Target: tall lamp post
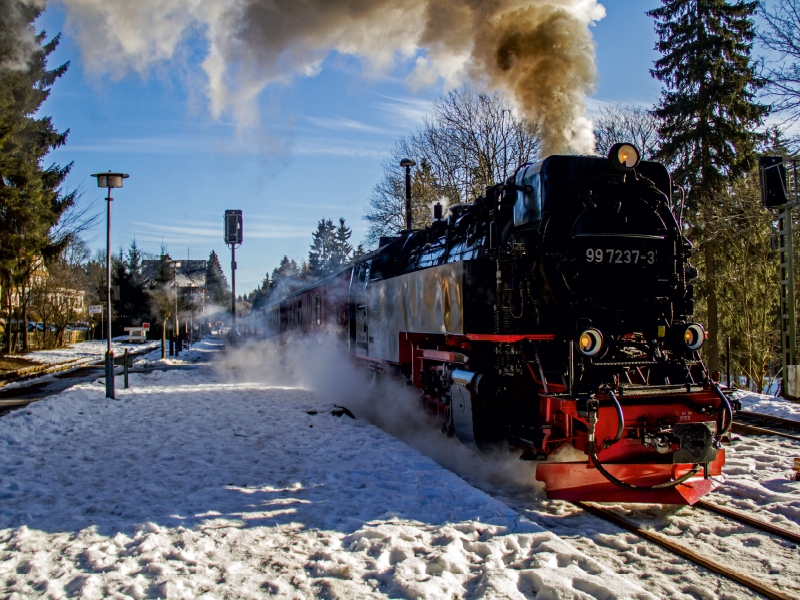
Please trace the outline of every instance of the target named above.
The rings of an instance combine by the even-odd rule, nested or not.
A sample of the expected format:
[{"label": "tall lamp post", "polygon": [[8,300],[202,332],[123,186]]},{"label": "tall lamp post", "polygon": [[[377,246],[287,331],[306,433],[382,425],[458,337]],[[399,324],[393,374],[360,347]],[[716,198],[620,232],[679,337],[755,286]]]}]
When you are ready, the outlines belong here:
[{"label": "tall lamp post", "polygon": [[198,288],[197,284],[191,282],[190,286],[191,292],[191,314],[189,330],[189,349],[191,349],[191,345],[194,341],[194,316],[196,304],[196,299]]},{"label": "tall lamp post", "polygon": [[175,295],[175,304],[174,327],[174,337],[175,357],[179,354],[180,347],[179,334],[178,309],[178,298],[177,275],[177,269],[181,267],[182,263],[183,262],[174,260],[170,262],[173,267],[173,283]]},{"label": "tall lamp post", "polygon": [[236,334],[236,298],[235,275],[237,266],[235,256],[235,249],[242,244],[243,238],[243,218],[241,210],[236,210],[230,209],[225,211],[224,218],[224,241],[231,248],[232,254],[231,272],[232,278],[232,295],[231,302],[232,324],[232,332]]},{"label": "tall lamp post", "polygon": [[111,204],[113,200],[110,189],[123,187],[123,180],[130,176],[127,174],[109,171],[105,173],[98,173],[90,175],[97,178],[98,187],[107,189],[107,245],[106,268],[106,304],[107,326],[107,348],[105,364],[106,394],[107,398],[115,399],[114,358],[111,344],[112,334],[112,323],[111,260],[110,248],[111,244]]},{"label": "tall lamp post", "polygon": [[406,157],[400,161],[400,166],[405,169],[405,190],[406,198],[405,202],[406,222],[406,230],[410,231],[412,228],[411,194],[411,177],[410,172],[412,167],[416,164],[414,160]]}]

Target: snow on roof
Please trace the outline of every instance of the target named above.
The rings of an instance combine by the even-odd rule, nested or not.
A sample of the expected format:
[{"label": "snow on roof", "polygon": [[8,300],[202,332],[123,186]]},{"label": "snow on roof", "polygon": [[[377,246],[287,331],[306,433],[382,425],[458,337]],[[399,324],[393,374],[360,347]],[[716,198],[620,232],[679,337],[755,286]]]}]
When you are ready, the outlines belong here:
[{"label": "snow on roof", "polygon": [[[206,288],[206,260],[180,260],[180,265],[176,270],[176,279],[178,288],[188,288],[193,287]],[[163,264],[163,260],[142,260],[141,273],[146,283],[158,274]],[[167,254],[164,260],[168,262],[172,260]],[[169,266],[170,273],[173,266]]]}]

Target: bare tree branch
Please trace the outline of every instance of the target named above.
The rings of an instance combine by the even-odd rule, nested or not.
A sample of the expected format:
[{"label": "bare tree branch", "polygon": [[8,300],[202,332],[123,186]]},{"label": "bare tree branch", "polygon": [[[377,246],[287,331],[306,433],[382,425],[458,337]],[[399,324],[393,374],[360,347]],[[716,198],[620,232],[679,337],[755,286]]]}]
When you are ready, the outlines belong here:
[{"label": "bare tree branch", "polygon": [[780,0],[772,12],[762,3],[759,8],[759,13],[766,24],[766,29],[759,32],[758,36],[761,43],[776,54],[776,58],[764,64],[763,73],[766,80],[766,91],[775,101],[772,110],[783,114],[785,118],[784,125],[797,123],[800,118],[800,0]]},{"label": "bare tree branch", "polygon": [[470,202],[482,194],[485,188],[511,177],[518,167],[538,158],[541,145],[537,129],[529,123],[515,116],[512,106],[497,93],[489,94],[477,92],[469,85],[442,95],[434,105],[433,115],[425,120],[423,126],[412,135],[398,140],[390,158],[384,165],[384,178],[374,187],[364,219],[370,224],[366,242],[374,246],[380,237],[393,234],[405,228],[405,193],[404,170],[399,167],[399,160],[407,155],[416,161],[412,185],[412,220],[416,229],[431,222],[431,205],[443,199],[446,205]]},{"label": "bare tree branch", "polygon": [[601,107],[599,117],[594,120],[594,131],[596,142],[596,150],[599,155],[606,155],[614,143],[627,142],[632,143],[640,150],[643,159],[652,159],[661,145],[661,141],[658,135],[658,120],[648,111],[642,108],[628,105],[617,104]]}]

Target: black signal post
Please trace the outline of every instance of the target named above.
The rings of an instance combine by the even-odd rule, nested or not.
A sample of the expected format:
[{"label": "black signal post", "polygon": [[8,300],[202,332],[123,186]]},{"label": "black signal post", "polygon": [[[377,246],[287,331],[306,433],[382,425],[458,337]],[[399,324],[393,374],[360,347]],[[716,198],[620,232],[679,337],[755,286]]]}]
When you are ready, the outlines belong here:
[{"label": "black signal post", "polygon": [[111,244],[111,204],[113,200],[111,193],[111,188],[122,188],[124,179],[130,176],[127,174],[108,171],[104,173],[98,173],[90,175],[97,178],[98,187],[107,189],[107,245],[106,268],[106,302],[107,348],[105,365],[106,397],[115,399],[114,358],[111,344],[112,334],[111,315],[112,301],[110,248]]},{"label": "black signal post", "polygon": [[232,257],[231,269],[232,279],[232,296],[231,300],[232,330],[236,332],[236,289],[235,278],[236,266],[235,252],[236,248],[242,244],[243,238],[243,218],[241,210],[229,210],[225,210],[224,221],[224,239],[226,244],[231,247]]},{"label": "black signal post", "polygon": [[800,205],[797,182],[798,169],[797,160],[784,161],[782,156],[760,156],[759,161],[759,170],[762,201],[766,208],[776,210],[778,226],[777,237],[777,250],[779,250],[780,319],[782,351],[782,392],[784,397],[793,398],[800,397],[798,370],[795,289],[793,209]]}]

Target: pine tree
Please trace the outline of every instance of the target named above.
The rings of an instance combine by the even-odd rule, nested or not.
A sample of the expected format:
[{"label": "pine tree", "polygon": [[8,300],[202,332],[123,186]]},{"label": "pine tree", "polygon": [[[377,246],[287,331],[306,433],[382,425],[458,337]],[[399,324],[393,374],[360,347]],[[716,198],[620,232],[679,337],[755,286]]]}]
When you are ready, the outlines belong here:
[{"label": "pine tree", "polygon": [[284,296],[300,285],[302,273],[301,268],[294,260],[290,260],[285,254],[278,267],[273,270],[270,283],[270,294],[272,298],[279,298]]},{"label": "pine tree", "polygon": [[355,262],[359,260],[368,253],[364,248],[361,242],[354,251],[351,258],[351,262]]},{"label": "pine tree", "polygon": [[353,248],[349,241],[352,234],[352,230],[346,226],[344,218],[339,218],[339,225],[335,228],[333,236],[333,246],[330,266],[328,271],[331,273],[341,270],[351,259]]},{"label": "pine tree", "polygon": [[[55,238],[53,229],[63,214],[76,201],[75,193],[63,193],[60,189],[72,165],[42,167],[42,161],[49,152],[65,143],[68,131],[60,133],[55,130],[50,117],[39,116],[42,104],[48,98],[52,84],[67,71],[69,63],[47,70],[47,58],[59,44],[59,35],[45,43],[46,33],[34,34],[33,23],[43,10],[39,6],[14,0],[4,8],[0,26],[0,281],[7,306],[14,288],[28,288],[34,271],[43,261],[47,264],[57,259],[69,242],[69,237]],[[8,350],[13,350],[11,343],[11,327],[6,327]],[[21,320],[27,321],[26,305],[22,305]],[[23,344],[27,344],[27,330],[23,327]]]},{"label": "pine tree", "polygon": [[336,228],[331,220],[322,218],[318,223],[317,230],[312,233],[312,244],[309,252],[308,267],[308,271],[309,277],[315,279],[324,277],[330,274],[334,255],[336,248],[336,243],[335,238],[336,232]]},{"label": "pine tree", "polygon": [[248,298],[252,305],[252,309],[258,309],[266,305],[268,301],[271,289],[271,282],[269,273],[267,273],[258,288],[252,292]]},{"label": "pine tree", "polygon": [[131,243],[126,256],[120,255],[119,260],[112,261],[112,281],[114,285],[118,285],[120,290],[120,298],[115,299],[115,310],[122,319],[125,325],[140,325],[149,314],[148,299],[141,273],[141,267],[142,253],[134,239]]},{"label": "pine tree", "polygon": [[228,306],[230,303],[231,290],[223,271],[217,253],[212,249],[207,262],[206,281],[207,295],[209,302],[220,307]]},{"label": "pine tree", "polygon": [[656,20],[655,28],[659,38],[656,48],[662,55],[650,73],[666,85],[654,114],[660,121],[659,134],[663,141],[658,157],[674,167],[674,181],[687,189],[687,218],[694,230],[692,235],[702,245],[704,274],[700,291],[706,302],[709,336],[706,353],[711,370],[719,370],[719,328],[716,265],[718,251],[713,223],[705,221],[730,179],[741,176],[752,166],[758,137],[754,132],[767,113],[767,107],[755,102],[755,94],[763,83],[756,75],[750,56],[754,34],[752,16],[758,5],[756,1],[694,0],[662,0],[662,6],[648,13]]},{"label": "pine tree", "polygon": [[128,250],[126,266],[129,272],[132,276],[137,277],[141,275],[141,269],[142,253],[137,244],[135,238],[132,241]]}]

